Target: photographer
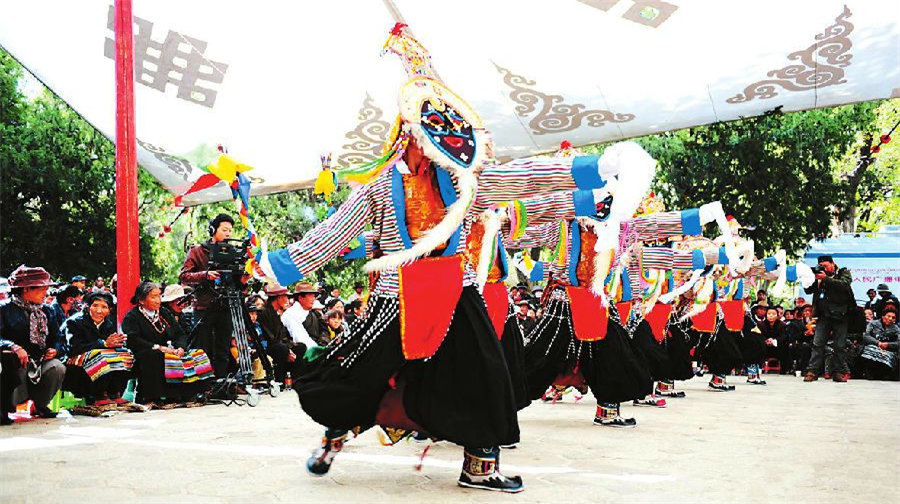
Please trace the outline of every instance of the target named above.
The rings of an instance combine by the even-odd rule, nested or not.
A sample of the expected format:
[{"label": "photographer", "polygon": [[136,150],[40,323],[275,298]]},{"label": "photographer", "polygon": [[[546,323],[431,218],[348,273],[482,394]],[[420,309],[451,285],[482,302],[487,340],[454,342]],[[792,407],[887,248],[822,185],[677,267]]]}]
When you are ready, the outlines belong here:
[{"label": "photographer", "polygon": [[847,382],[848,369],[846,361],[846,353],[848,326],[848,313],[855,305],[854,297],[851,288],[852,276],[848,268],[838,268],[830,255],[818,256],[818,267],[814,268],[816,282],[804,290],[808,294],[813,294],[814,313],[817,318],[811,356],[804,380],[806,382],[816,381],[823,368],[825,348],[829,335],[833,336],[833,379],[837,382]]},{"label": "photographer", "polygon": [[230,311],[225,300],[221,298],[214,288],[215,283],[225,280],[220,271],[210,268],[210,252],[213,244],[226,242],[231,236],[235,221],[228,215],[220,214],[209,222],[208,231],[211,237],[208,241],[193,247],[189,250],[179,276],[180,283],[194,286],[194,318],[197,323],[192,336],[194,346],[204,350],[211,360],[216,377],[220,378],[226,376],[229,366],[229,348],[233,330]]}]

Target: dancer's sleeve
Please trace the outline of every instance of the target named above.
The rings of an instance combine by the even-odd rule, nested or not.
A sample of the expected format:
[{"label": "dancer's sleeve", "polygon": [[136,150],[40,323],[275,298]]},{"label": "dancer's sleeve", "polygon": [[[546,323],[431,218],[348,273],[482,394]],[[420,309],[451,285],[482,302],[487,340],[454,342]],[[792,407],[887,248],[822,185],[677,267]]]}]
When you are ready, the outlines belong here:
[{"label": "dancer's sleeve", "polygon": [[308,232],[301,240],[289,245],[285,249],[268,252],[268,260],[280,285],[287,285],[298,281],[336,257],[356,238],[361,235],[366,225],[371,222],[373,215],[367,198],[369,186],[363,186],[352,193],[333,215]]},{"label": "dancer's sleeve", "polygon": [[[601,191],[577,190],[576,191],[558,192],[515,201],[507,206],[507,210],[510,222],[516,221],[519,226],[532,227],[539,226],[549,223],[572,219],[576,217],[597,215],[597,206],[608,194]],[[601,201],[596,200],[601,197]]]},{"label": "dancer's sleeve", "polygon": [[373,259],[375,252],[378,248],[377,237],[373,230],[366,231],[356,238],[356,244],[352,240],[350,245],[341,256],[344,260],[367,259]]},{"label": "dancer's sleeve", "polygon": [[598,165],[599,156],[590,155],[574,157],[542,158],[533,157],[514,160],[501,165],[495,164],[486,166],[480,175],[477,202],[481,204],[498,203],[561,191],[588,190],[602,188],[607,182],[601,174]]},{"label": "dancer's sleeve", "polygon": [[714,247],[708,247],[704,249],[678,250],[665,247],[640,247],[640,258],[642,267],[646,269],[681,270],[702,270],[708,266],[719,264],[727,264],[727,258],[724,257],[724,248]]},{"label": "dancer's sleeve", "polygon": [[510,239],[508,232],[509,228],[505,227],[503,236],[505,248],[515,250],[539,247],[552,247],[556,246],[560,238],[560,222],[552,222],[540,226],[528,227],[522,237],[515,240]]}]

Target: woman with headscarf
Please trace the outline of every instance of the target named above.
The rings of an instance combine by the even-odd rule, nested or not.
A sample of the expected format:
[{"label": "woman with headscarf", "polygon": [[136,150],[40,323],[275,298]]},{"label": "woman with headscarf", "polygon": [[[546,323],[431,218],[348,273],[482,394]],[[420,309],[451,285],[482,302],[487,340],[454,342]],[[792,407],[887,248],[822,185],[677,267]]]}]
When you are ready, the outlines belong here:
[{"label": "woman with headscarf", "polygon": [[115,322],[108,317],[114,301],[112,295],[105,291],[95,291],[88,294],[85,300],[85,308],[65,321],[62,327],[63,332],[68,344],[70,357],[67,361],[67,390],[71,389],[79,395],[85,395],[89,402],[98,407],[114,402],[122,405],[127,402],[121,397],[131,373],[134,361],[134,355],[125,348],[127,338],[125,334],[117,332]]},{"label": "woman with headscarf", "polygon": [[61,387],[65,376],[65,367],[57,357],[56,343],[58,338],[58,326],[52,323],[50,308],[43,304],[47,291],[53,284],[47,271],[43,268],[21,265],[9,276],[12,298],[0,305],[0,347],[12,351],[3,355],[2,366],[3,370],[2,389],[0,423],[5,424],[12,423],[6,413],[14,411],[15,405],[32,399],[36,415],[43,418],[53,418],[57,415],[47,405]]},{"label": "woman with headscarf", "polygon": [[168,312],[160,311],[161,301],[160,285],[145,280],[138,285],[131,300],[134,308],[127,313],[122,322],[122,330],[127,336],[127,346],[135,356],[138,379],[138,394],[142,401],[155,403],[164,399],[170,402],[178,402],[201,391],[203,381],[214,376],[209,358],[203,350],[187,348],[187,338],[180,326]]}]

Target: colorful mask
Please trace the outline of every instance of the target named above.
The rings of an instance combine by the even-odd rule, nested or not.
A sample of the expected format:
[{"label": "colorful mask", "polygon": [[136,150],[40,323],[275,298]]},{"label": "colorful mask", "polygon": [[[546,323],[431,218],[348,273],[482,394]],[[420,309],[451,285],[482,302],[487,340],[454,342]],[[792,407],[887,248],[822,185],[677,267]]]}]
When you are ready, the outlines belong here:
[{"label": "colorful mask", "polygon": [[439,166],[449,170],[476,168],[482,163],[486,152],[485,143],[485,132],[480,118],[467,103],[440,82],[426,77],[419,77],[409,81],[401,89],[399,99],[401,116],[407,127],[427,156]]}]

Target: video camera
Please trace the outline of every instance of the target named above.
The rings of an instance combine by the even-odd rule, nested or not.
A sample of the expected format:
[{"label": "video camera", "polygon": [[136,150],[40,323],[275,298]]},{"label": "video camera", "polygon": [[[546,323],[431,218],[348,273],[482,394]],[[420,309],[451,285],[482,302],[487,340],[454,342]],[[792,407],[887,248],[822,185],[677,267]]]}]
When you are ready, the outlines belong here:
[{"label": "video camera", "polygon": [[241,283],[241,279],[245,271],[245,266],[247,259],[247,251],[250,246],[249,239],[240,239],[230,238],[220,242],[210,243],[209,262],[209,270],[219,271],[221,275],[219,280],[216,282],[216,286],[231,287],[240,288]]},{"label": "video camera", "polygon": [[815,265],[817,266],[811,267],[813,274],[818,274],[823,273],[827,275],[828,274],[824,267],[821,265]]}]

